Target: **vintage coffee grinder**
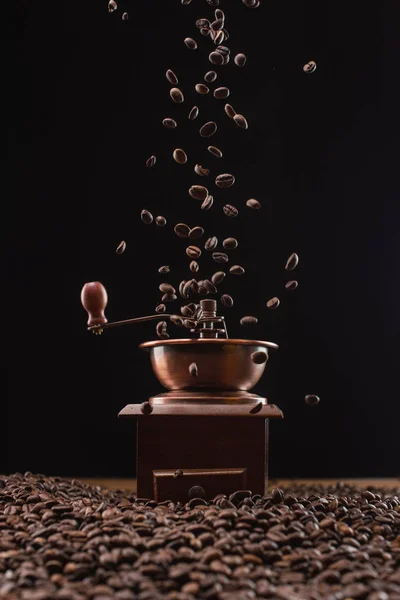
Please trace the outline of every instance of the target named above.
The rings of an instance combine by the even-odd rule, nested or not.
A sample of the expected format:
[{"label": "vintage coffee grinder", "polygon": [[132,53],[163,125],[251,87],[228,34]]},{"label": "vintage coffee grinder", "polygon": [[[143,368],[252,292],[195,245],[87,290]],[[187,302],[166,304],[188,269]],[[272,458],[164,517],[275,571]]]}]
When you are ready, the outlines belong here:
[{"label": "vintage coffee grinder", "polygon": [[[191,338],[157,340],[143,343],[139,347],[149,352],[153,370],[158,380],[168,391],[152,397],[143,404],[129,404],[120,411],[119,416],[137,419],[137,492],[140,497],[153,498],[159,502],[168,499],[185,502],[194,497],[210,499],[219,494],[229,494],[237,490],[249,489],[255,494],[264,494],[267,477],[268,451],[268,424],[270,418],[282,418],[282,411],[266,399],[250,392],[264,372],[270,349],[278,349],[277,345],[271,342],[228,338],[224,317],[217,314],[217,302],[211,299],[202,299],[196,317],[190,323]],[[97,334],[108,328],[153,320],[167,320],[173,316],[165,313],[108,323],[104,313],[107,302],[107,292],[100,282],[90,282],[82,288],[81,301],[89,315],[88,329]]]}]

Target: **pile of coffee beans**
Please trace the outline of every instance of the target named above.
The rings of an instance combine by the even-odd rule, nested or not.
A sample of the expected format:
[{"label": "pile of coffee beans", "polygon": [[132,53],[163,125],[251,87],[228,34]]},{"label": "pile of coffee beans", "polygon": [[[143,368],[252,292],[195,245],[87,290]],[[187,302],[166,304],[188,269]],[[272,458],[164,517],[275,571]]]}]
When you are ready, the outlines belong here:
[{"label": "pile of coffee beans", "polygon": [[390,490],[370,488],[364,490],[340,483],[329,486],[293,485],[286,489],[273,489],[263,497],[246,490],[237,491],[228,497],[222,494],[209,501],[194,497],[185,503],[164,502],[160,503],[119,490],[113,491],[55,477],[19,473],[0,478],[0,597],[9,600],[104,600],[113,598],[117,600],[240,600],[265,598],[285,600],[400,600],[400,487]]}]

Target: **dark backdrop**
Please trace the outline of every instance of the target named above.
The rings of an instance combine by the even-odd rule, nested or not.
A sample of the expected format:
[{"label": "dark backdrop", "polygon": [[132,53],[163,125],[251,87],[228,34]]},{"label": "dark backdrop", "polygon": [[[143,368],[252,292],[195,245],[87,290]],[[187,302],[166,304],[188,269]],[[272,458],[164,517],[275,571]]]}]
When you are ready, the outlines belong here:
[{"label": "dark backdrop", "polygon": [[[241,71],[230,62],[218,79],[232,88],[231,104],[248,117],[249,131],[238,130],[223,112],[223,102],[196,96],[192,89],[210,67],[206,57],[210,42],[197,33],[193,21],[212,12],[203,0],[182,8],[178,0],[119,1],[119,11],[108,15],[106,2],[20,2],[11,25],[18,41],[11,88],[16,117],[10,128],[10,150],[16,171],[12,187],[14,214],[9,226],[8,341],[9,396],[1,408],[8,436],[7,452],[2,454],[0,471],[28,470],[61,475],[131,476],[135,473],[134,423],[117,420],[117,413],[127,402],[140,402],[161,390],[152,373],[147,356],[136,348],[140,342],[154,338],[154,324],[112,330],[99,337],[87,334],[79,294],[85,281],[101,280],[109,291],[108,320],[150,314],[157,302],[160,264],[171,264],[175,283],[184,275],[184,243],[171,233],[178,219],[239,236],[242,262],[247,268],[246,280],[235,280],[229,288],[237,301],[227,316],[231,336],[244,336],[236,321],[244,314],[258,314],[260,325],[246,335],[274,341],[280,345],[256,391],[282,407],[286,419],[271,426],[271,473],[276,476],[398,476],[400,401],[397,380],[399,353],[399,230],[396,115],[398,58],[394,46],[399,14],[394,2],[289,1],[264,3],[256,12],[246,9],[239,0],[224,1],[232,52],[246,51],[249,64]],[[237,176],[235,187],[218,195],[241,207],[247,197],[259,198],[264,207],[257,213],[242,209],[242,219],[228,220],[217,206],[205,214],[185,191],[196,179],[189,166],[181,167],[172,162],[171,153],[175,146],[186,148],[191,160]],[[208,154],[197,133],[199,125],[214,114],[221,128],[211,141],[226,151],[223,164]],[[298,292],[284,293],[286,257],[295,250],[300,256]],[[179,76],[187,99],[183,107],[170,102],[164,71],[171,67]],[[145,227],[138,218],[142,207],[167,217],[167,228]],[[175,131],[165,131],[160,122],[165,116],[176,116],[182,125]],[[187,35],[196,36],[203,50],[191,53],[182,42]],[[275,293],[283,300],[278,312],[267,311],[264,302]],[[197,122],[187,123],[186,114],[195,101],[203,111]],[[317,393],[322,401],[314,408],[304,404],[304,394]],[[306,76],[301,66],[315,59],[318,71]],[[145,169],[144,162],[153,152],[159,158],[155,169]],[[117,257],[114,249],[123,238],[128,242],[126,254]],[[123,10],[129,11],[129,22],[120,20]]]}]

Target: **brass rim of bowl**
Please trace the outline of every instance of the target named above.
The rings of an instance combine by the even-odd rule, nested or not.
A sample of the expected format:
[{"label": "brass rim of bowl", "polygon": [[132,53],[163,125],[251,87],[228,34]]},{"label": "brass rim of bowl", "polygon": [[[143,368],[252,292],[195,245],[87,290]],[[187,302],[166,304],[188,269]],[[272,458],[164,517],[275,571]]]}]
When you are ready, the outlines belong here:
[{"label": "brass rim of bowl", "polygon": [[235,345],[256,346],[260,346],[275,349],[279,349],[278,345],[272,342],[256,340],[233,339],[229,338],[200,338],[192,339],[188,338],[186,339],[180,339],[158,340],[145,342],[139,345],[139,348],[144,349],[148,349],[159,346],[180,345],[199,345],[203,344],[220,345]]}]

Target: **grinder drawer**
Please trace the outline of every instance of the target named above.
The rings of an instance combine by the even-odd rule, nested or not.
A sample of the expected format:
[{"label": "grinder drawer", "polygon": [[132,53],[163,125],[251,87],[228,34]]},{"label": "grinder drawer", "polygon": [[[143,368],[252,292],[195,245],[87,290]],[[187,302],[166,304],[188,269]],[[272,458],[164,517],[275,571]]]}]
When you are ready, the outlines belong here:
[{"label": "grinder drawer", "polygon": [[224,494],[228,495],[240,489],[247,489],[246,485],[247,481],[247,468],[223,468],[221,469],[167,469],[153,470],[154,500],[160,502],[165,500],[180,501],[188,501],[192,498],[202,498],[209,500],[220,494]]}]

